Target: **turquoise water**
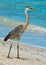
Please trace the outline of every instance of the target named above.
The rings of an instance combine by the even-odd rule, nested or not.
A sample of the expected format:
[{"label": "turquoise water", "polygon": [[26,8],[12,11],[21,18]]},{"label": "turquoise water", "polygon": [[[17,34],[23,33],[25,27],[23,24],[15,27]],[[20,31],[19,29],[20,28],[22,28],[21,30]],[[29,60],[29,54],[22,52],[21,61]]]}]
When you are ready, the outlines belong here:
[{"label": "turquoise water", "polygon": [[[15,20],[16,22],[19,21],[25,23],[25,17],[26,19],[24,12],[24,10],[27,5],[31,7],[36,11],[32,12],[28,11],[30,12],[28,12],[30,16],[29,24],[30,23],[31,24],[38,25],[44,27],[46,27],[46,0],[40,0],[42,1],[38,0],[32,0],[34,1],[30,0],[22,0],[24,1],[20,0],[19,1],[17,0],[4,0],[6,1],[2,0],[0,2],[0,16],[2,16],[3,18],[3,16],[7,18],[9,18]],[[39,33],[35,34],[37,33],[25,32],[21,38],[21,42],[25,43],[26,45],[28,43],[34,45],[44,47],[46,47],[46,35],[44,34],[37,34]],[[4,37],[13,29],[11,28],[0,24],[0,37]]]}]

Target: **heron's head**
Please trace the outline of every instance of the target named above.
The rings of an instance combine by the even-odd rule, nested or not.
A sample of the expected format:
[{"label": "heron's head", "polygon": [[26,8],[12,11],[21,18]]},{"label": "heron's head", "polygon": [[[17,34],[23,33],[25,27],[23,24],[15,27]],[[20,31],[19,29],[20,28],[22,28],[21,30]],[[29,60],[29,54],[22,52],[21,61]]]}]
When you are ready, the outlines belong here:
[{"label": "heron's head", "polygon": [[25,11],[25,13],[26,15],[28,10],[33,11],[33,10],[30,6],[26,6]]},{"label": "heron's head", "polygon": [[32,10],[30,11],[34,10],[29,6],[26,6],[25,10]]}]

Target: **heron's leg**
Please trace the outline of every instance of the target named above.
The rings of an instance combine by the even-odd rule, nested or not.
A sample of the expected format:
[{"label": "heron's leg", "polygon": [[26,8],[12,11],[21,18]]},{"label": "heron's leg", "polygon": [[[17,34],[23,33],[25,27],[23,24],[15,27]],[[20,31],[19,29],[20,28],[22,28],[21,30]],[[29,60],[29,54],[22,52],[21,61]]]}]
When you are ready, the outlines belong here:
[{"label": "heron's leg", "polygon": [[9,58],[10,52],[12,47],[12,43],[10,46],[10,47],[7,58]]},{"label": "heron's leg", "polygon": [[17,58],[19,58],[19,44],[20,38],[18,39],[17,48]]}]

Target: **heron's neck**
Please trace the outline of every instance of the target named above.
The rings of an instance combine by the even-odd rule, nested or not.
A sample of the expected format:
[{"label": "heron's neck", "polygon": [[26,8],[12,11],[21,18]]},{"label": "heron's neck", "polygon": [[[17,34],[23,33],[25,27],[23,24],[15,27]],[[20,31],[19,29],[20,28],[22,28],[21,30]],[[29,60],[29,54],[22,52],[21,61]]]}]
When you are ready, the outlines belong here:
[{"label": "heron's neck", "polygon": [[26,14],[26,24],[29,24],[29,16],[30,15]]},{"label": "heron's neck", "polygon": [[29,23],[29,14],[28,16],[27,11],[25,11],[26,19],[26,21],[24,25],[24,31],[26,29]]},{"label": "heron's neck", "polygon": [[27,10],[25,10],[26,20],[26,21],[25,25],[28,26],[29,22],[29,16],[27,12]]}]

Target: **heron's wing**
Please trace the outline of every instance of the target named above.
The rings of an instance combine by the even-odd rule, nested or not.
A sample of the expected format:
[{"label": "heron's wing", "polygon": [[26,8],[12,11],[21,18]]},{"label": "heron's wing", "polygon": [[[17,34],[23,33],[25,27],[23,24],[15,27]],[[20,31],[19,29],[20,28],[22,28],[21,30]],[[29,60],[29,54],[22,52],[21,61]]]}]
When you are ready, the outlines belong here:
[{"label": "heron's wing", "polygon": [[22,33],[20,31],[22,28],[23,30],[23,25],[19,25],[19,26],[12,30],[9,34],[12,36],[16,34]]},{"label": "heron's wing", "polygon": [[12,38],[12,36],[21,34],[21,30],[23,29],[23,25],[19,25],[19,26],[15,28],[7,35],[11,36],[9,37]]},{"label": "heron's wing", "polygon": [[22,28],[23,30],[23,25],[20,25],[14,29],[10,32],[9,33],[4,39],[4,41],[6,41],[10,38],[13,38],[14,35],[18,35],[22,33],[20,32]]}]

